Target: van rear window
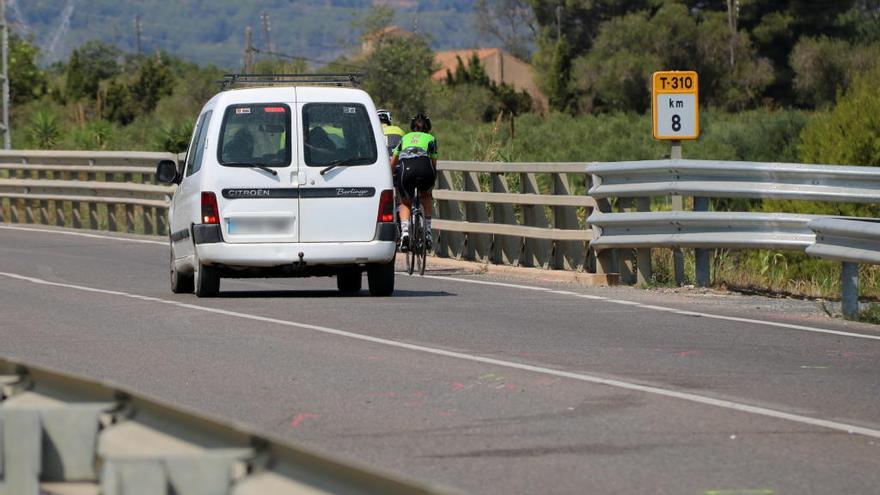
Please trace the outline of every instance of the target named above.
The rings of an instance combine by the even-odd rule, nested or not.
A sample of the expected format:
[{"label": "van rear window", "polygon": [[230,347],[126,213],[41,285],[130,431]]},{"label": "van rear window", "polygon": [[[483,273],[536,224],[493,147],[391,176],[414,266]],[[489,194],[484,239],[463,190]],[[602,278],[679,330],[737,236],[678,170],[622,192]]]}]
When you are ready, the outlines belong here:
[{"label": "van rear window", "polygon": [[234,105],[227,107],[224,115],[218,147],[218,160],[221,165],[231,166],[236,164],[261,165],[269,167],[287,167],[291,161],[291,127],[290,109],[286,104],[258,104]]},{"label": "van rear window", "polygon": [[372,125],[365,106],[351,103],[310,103],[303,106],[304,158],[307,166],[321,167],[337,162],[344,162],[349,165],[366,165],[375,163],[377,159],[377,147]]}]

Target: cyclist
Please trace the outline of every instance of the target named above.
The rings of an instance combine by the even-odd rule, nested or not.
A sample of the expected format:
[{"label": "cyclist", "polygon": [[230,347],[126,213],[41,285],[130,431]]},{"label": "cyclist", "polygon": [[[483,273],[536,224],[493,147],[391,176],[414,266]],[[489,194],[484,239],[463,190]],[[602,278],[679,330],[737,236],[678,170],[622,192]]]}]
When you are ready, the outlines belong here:
[{"label": "cyclist", "polygon": [[379,109],[377,112],[379,119],[382,125],[382,129],[386,139],[386,145],[388,150],[389,156],[392,154],[393,150],[399,143],[402,137],[405,133],[400,127],[393,125],[391,113],[387,110],[383,109]]},{"label": "cyclist", "polygon": [[409,237],[408,232],[412,201],[416,188],[419,188],[421,204],[425,214],[427,249],[431,249],[433,243],[431,227],[432,203],[432,190],[436,180],[436,172],[438,152],[436,139],[429,133],[432,127],[430,118],[422,112],[411,118],[410,127],[411,131],[403,136],[400,143],[394,148],[391,163],[392,172],[400,162],[400,185],[399,190],[401,198],[400,218],[401,222],[401,250],[409,250]]}]

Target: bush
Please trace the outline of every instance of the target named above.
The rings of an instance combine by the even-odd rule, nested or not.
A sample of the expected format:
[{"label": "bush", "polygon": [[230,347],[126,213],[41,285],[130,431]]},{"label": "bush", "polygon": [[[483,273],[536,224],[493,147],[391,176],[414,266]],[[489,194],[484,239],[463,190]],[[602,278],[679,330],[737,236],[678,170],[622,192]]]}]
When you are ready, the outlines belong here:
[{"label": "bush", "polygon": [[871,166],[880,166],[880,96],[874,83],[880,75],[880,65],[869,73],[856,79],[851,89],[840,97],[833,110],[816,114],[803,131],[801,153],[805,161],[815,163],[841,164]]}]

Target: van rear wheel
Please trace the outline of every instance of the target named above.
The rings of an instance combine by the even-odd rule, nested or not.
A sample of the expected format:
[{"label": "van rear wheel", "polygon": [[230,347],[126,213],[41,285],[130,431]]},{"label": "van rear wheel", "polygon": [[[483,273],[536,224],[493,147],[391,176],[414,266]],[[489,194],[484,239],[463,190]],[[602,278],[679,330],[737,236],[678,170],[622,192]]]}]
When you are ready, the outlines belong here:
[{"label": "van rear wheel", "polygon": [[345,294],[353,294],[359,292],[362,287],[362,272],[358,269],[345,269],[338,272],[337,277],[337,286],[339,291]]},{"label": "van rear wheel", "polygon": [[193,274],[181,273],[176,267],[174,261],[173,250],[170,257],[170,277],[171,289],[173,293],[192,293],[194,290]]},{"label": "van rear wheel", "polygon": [[199,261],[194,275],[195,295],[198,297],[214,297],[219,293],[220,281],[219,271],[216,267],[204,265]]},{"label": "van rear wheel", "polygon": [[376,297],[384,297],[391,296],[394,291],[395,266],[393,258],[390,262],[381,264],[373,264],[368,266],[367,275],[370,295]]}]

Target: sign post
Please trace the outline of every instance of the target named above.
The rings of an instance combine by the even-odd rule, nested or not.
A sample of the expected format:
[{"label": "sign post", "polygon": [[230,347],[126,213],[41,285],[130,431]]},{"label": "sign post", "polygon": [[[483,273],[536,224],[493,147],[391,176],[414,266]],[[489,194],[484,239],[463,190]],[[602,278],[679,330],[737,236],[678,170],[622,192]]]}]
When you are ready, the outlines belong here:
[{"label": "sign post", "polygon": [[[659,140],[669,140],[671,145],[670,157],[673,161],[682,159],[681,140],[696,140],[700,135],[699,116],[699,75],[693,71],[658,71],[652,75],[652,103],[653,137]],[[697,279],[697,285],[702,286],[708,285],[708,251],[701,249],[695,250]],[[677,285],[684,284],[684,262],[682,250],[674,247],[673,251],[675,280]],[[683,197],[676,196],[672,198],[672,210],[683,210]],[[708,206],[706,198],[694,198],[695,210]]]}]

